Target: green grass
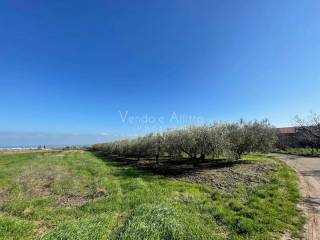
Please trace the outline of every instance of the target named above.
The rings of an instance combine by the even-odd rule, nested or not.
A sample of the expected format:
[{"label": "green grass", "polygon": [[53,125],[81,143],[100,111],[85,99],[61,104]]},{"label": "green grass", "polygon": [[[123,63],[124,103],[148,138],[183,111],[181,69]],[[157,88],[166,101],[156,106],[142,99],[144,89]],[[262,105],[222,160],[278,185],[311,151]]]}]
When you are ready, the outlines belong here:
[{"label": "green grass", "polygon": [[280,149],[276,149],[272,152],[279,153],[281,153],[295,155],[303,156],[308,157],[320,157],[320,151],[315,149],[314,150],[313,152],[311,148],[288,148],[285,150]]},{"label": "green grass", "polygon": [[296,208],[299,198],[297,184],[297,178],[292,170],[285,165],[273,159],[260,156],[246,156],[246,160],[264,161],[276,165],[278,170],[269,175],[266,183],[249,186],[241,186],[232,192],[223,192],[205,185],[192,184],[141,172],[132,168],[115,165],[97,158],[93,153],[80,151],[67,151],[63,152],[31,153],[0,153],[0,239],[136,239],[263,239],[278,238],[285,232],[298,236],[304,222],[301,212]]}]

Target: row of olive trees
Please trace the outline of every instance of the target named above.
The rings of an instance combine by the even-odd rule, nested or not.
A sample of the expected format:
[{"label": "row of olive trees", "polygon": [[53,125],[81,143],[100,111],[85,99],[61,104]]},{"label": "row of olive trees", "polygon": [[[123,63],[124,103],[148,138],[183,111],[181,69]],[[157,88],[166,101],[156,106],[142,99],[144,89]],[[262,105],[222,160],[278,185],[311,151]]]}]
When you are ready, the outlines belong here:
[{"label": "row of olive trees", "polygon": [[238,159],[245,153],[252,152],[266,152],[270,150],[275,141],[275,134],[274,129],[267,120],[245,122],[243,119],[238,122],[232,123],[215,123],[210,125],[198,126],[190,126],[185,128],[179,129],[168,130],[162,134],[151,134],[133,139],[129,139],[102,144],[97,144],[93,146],[93,150],[98,150],[110,154],[130,157],[137,157],[138,161],[142,157],[155,157],[158,162],[160,156],[166,155],[170,157],[187,156],[197,161],[210,157],[214,157],[223,155],[229,158]]}]

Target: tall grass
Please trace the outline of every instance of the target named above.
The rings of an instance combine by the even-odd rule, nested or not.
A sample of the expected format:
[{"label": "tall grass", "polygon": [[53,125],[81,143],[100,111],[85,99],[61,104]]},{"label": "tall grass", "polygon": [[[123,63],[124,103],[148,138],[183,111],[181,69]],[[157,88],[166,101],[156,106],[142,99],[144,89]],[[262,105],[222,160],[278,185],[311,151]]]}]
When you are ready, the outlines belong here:
[{"label": "tall grass", "polygon": [[248,160],[262,161],[275,165],[277,170],[267,177],[268,181],[247,186],[241,185],[232,192],[227,192],[212,188],[204,184],[187,183],[142,172],[127,166],[119,166],[114,163],[100,159],[90,152],[74,151],[44,153],[0,154],[0,239],[147,239],[264,239],[279,238],[284,232],[291,232],[294,236],[298,236],[304,220],[296,205],[299,199],[296,176],[292,170],[273,159],[251,155],[244,158],[244,162]]}]

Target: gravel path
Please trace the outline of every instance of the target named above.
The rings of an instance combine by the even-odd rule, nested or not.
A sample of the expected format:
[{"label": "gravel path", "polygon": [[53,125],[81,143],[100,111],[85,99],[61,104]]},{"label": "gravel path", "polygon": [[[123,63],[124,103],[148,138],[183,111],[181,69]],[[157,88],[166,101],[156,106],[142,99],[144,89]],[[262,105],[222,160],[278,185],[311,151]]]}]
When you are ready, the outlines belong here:
[{"label": "gravel path", "polygon": [[307,215],[308,220],[305,229],[304,238],[307,240],[320,240],[320,158],[311,158],[291,155],[281,154],[270,154],[273,156],[284,161],[296,170],[299,176],[300,182],[300,190],[303,200],[301,204]]}]

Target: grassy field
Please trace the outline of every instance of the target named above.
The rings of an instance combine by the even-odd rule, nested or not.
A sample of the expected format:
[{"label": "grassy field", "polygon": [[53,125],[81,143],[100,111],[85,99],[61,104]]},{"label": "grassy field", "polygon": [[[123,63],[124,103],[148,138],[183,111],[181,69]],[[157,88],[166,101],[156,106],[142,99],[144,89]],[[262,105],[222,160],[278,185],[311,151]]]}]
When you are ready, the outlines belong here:
[{"label": "grassy field", "polygon": [[[162,239],[265,239],[278,238],[286,232],[298,236],[304,222],[301,212],[296,207],[299,197],[297,187],[297,179],[293,171],[283,164],[273,159],[260,156],[246,156],[241,167],[236,169],[230,168],[229,173],[239,177],[238,169],[242,171],[251,166],[272,166],[268,172],[259,174],[255,178],[261,177],[261,181],[255,181],[247,185],[240,181],[227,190],[202,181],[198,184],[183,178],[179,180],[169,177],[158,176],[127,166],[122,166],[110,161],[106,161],[92,153],[81,151],[66,151],[62,152],[30,153],[0,153],[0,239]],[[210,174],[216,174],[215,181],[228,182],[220,169],[210,169]]]}]

